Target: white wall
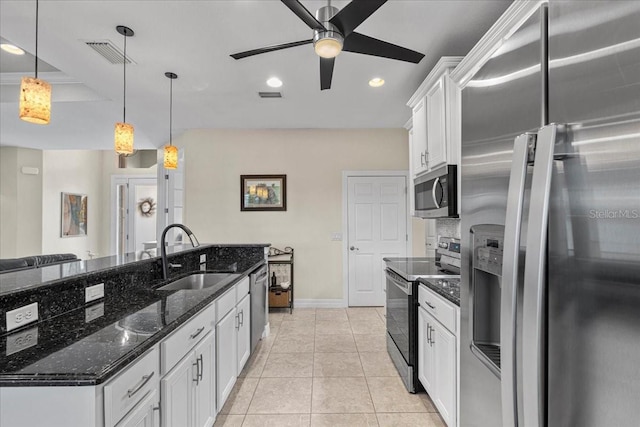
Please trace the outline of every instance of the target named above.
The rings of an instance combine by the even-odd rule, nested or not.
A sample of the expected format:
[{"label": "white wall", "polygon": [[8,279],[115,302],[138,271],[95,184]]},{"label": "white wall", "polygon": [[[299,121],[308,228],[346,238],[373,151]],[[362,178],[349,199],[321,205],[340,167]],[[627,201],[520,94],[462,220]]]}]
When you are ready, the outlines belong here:
[{"label": "white wall", "polygon": [[[342,170],[408,170],[408,153],[407,132],[403,129],[376,129],[368,130],[189,130],[176,141],[177,145],[185,149],[185,224],[192,229],[201,242],[214,243],[270,243],[277,247],[292,246],[295,250],[295,299],[343,299],[342,266],[342,242],[331,240],[331,233],[342,231],[346,236],[346,230],[342,230]],[[240,178],[241,174],[287,174],[287,212],[240,212]],[[424,229],[413,233],[414,241],[424,241]]]},{"label": "white wall", "polygon": [[[0,258],[10,258],[41,254],[42,213],[43,177],[42,173],[43,165],[42,151],[38,150],[10,147],[0,147]],[[22,167],[37,168],[39,172],[34,175],[22,173]]]},{"label": "white wall", "polygon": [[[94,253],[99,252],[102,245],[102,233],[104,210],[102,203],[102,183],[103,179],[102,168],[102,151],[72,150],[48,150],[43,152],[43,196],[42,201],[44,208],[42,218],[42,254],[63,253],[74,253],[80,258],[86,259],[88,250]],[[87,236],[61,237],[61,192],[84,194],[88,196]]]}]

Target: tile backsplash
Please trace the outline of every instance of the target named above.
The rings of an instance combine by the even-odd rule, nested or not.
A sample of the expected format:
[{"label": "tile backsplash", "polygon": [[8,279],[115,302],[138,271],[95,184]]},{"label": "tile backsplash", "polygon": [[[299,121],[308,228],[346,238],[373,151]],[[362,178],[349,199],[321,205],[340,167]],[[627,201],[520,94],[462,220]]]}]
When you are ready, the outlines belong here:
[{"label": "tile backsplash", "polygon": [[437,236],[453,237],[454,238],[461,239],[461,219],[445,218],[436,219],[436,228]]}]

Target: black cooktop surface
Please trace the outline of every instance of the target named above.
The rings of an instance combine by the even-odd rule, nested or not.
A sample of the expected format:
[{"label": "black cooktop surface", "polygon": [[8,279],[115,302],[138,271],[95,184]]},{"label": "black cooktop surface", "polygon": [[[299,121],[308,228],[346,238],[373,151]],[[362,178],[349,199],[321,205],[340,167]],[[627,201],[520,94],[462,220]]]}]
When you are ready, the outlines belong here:
[{"label": "black cooktop surface", "polygon": [[448,271],[441,269],[436,263],[435,258],[403,257],[405,258],[386,258],[382,259],[386,262],[387,267],[399,274],[405,279],[413,282],[419,278],[459,278],[460,274],[454,274]]}]

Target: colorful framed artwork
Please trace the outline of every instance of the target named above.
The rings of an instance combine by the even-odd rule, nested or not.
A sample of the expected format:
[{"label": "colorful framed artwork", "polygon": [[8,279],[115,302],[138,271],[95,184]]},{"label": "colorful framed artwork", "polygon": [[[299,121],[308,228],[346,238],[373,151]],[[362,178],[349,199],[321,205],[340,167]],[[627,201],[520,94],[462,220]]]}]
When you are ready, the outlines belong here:
[{"label": "colorful framed artwork", "polygon": [[241,211],[286,211],[286,175],[241,175]]},{"label": "colorful framed artwork", "polygon": [[83,194],[63,193],[62,192],[61,213],[61,237],[72,237],[87,236],[87,218],[88,196]]}]

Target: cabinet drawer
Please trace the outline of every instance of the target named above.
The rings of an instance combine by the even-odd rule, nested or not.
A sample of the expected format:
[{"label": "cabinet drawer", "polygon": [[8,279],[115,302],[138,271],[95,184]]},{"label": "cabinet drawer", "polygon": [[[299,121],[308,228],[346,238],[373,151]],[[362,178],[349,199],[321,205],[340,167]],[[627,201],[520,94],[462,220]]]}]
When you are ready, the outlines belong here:
[{"label": "cabinet drawer", "polygon": [[215,309],[212,303],[174,332],[160,344],[161,355],[162,373],[164,375],[190,351],[197,342],[207,335],[215,326]]},{"label": "cabinet drawer", "polygon": [[235,285],[236,291],[236,301],[239,302],[249,293],[250,287],[250,281],[249,277],[246,277],[243,279]]},{"label": "cabinet drawer", "polygon": [[227,313],[233,309],[236,305],[236,291],[235,286],[230,289],[226,291],[223,295],[216,299],[215,303],[216,309],[216,314],[215,323],[217,324],[221,319],[225,317]]},{"label": "cabinet drawer", "polygon": [[160,376],[159,367],[159,357],[157,345],[135,362],[128,367],[116,377],[110,381],[104,386],[105,422],[106,427],[112,427],[121,419],[139,402],[150,393],[158,389]]},{"label": "cabinet drawer", "polygon": [[456,332],[456,312],[455,307],[424,285],[419,285],[419,304],[423,308],[440,322],[444,326],[452,332]]}]

